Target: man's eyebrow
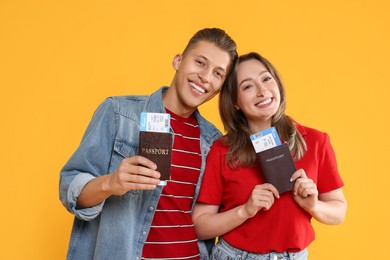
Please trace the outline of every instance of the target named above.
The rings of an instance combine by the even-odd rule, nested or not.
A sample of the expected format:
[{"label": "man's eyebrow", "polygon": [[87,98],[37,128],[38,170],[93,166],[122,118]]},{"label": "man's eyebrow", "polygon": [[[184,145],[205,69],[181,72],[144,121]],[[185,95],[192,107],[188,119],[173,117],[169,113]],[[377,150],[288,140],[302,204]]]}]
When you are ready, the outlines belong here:
[{"label": "man's eyebrow", "polygon": [[209,60],[206,56],[199,54],[200,55],[195,55],[196,57],[205,59],[205,60],[209,61]]},{"label": "man's eyebrow", "polygon": [[223,71],[225,74],[226,72],[228,70],[222,67],[218,66],[217,69],[219,69]]},{"label": "man's eyebrow", "polygon": [[[196,55],[196,57],[204,59],[208,62],[210,63],[210,58],[209,60],[206,56],[202,55]],[[224,74],[227,70],[227,68],[224,68],[220,66],[216,66],[217,69],[219,69],[223,70]]]}]

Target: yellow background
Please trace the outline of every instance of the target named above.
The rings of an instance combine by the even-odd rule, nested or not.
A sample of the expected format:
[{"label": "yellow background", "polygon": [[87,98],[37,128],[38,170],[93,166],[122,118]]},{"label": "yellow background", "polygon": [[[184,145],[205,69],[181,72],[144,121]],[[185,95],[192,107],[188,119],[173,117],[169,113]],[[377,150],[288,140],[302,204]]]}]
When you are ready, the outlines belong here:
[{"label": "yellow background", "polygon": [[[310,247],[310,259],[377,259],[385,257],[389,244],[389,187],[390,183],[389,122],[390,6],[388,0],[270,1],[215,1],[207,0],[185,1],[180,0],[162,1],[116,1],[88,0],[82,1],[0,0],[0,85],[1,89],[0,112],[1,169],[0,208],[0,259],[65,259],[73,217],[62,207],[58,197],[59,171],[76,148],[95,109],[109,95],[148,94],[163,85],[169,85],[174,73],[171,63],[173,56],[181,51],[194,32],[205,27],[222,27],[237,41],[240,53],[256,50],[271,60],[278,69],[287,87],[287,113],[303,124],[328,132],[337,155],[339,168],[346,185],[344,189],[349,205],[346,222],[338,226],[326,226],[313,221],[317,237]],[[200,108],[204,115],[222,129],[217,110],[217,98]]]}]

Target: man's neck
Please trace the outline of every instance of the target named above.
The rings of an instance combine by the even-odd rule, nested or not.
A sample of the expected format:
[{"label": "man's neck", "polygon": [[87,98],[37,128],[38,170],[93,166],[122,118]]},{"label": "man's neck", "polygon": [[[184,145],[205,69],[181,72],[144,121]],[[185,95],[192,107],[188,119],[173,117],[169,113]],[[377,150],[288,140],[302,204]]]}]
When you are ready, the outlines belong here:
[{"label": "man's neck", "polygon": [[197,109],[183,106],[177,96],[168,89],[163,95],[162,99],[164,107],[168,109],[172,112],[181,117],[186,118],[190,117],[195,111]]}]

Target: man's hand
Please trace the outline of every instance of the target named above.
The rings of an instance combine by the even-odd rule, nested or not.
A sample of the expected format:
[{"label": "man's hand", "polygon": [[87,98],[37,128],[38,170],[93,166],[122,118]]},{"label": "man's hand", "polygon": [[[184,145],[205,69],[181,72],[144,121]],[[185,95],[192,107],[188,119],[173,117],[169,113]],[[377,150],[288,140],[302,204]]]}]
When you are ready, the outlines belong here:
[{"label": "man's hand", "polygon": [[135,156],[123,159],[116,171],[110,174],[107,180],[107,184],[106,188],[108,192],[114,195],[121,195],[125,194],[128,190],[148,190],[155,189],[157,184],[159,184],[160,173],[156,169],[157,167],[155,163],[144,157],[140,156]]},{"label": "man's hand", "polygon": [[123,159],[117,169],[112,173],[100,176],[87,183],[81,192],[77,200],[77,208],[84,208],[91,207],[100,203],[112,195],[122,195],[131,190],[150,190],[155,189],[157,184],[159,184],[160,173],[156,171],[157,165],[145,157],[139,156],[132,157]]}]

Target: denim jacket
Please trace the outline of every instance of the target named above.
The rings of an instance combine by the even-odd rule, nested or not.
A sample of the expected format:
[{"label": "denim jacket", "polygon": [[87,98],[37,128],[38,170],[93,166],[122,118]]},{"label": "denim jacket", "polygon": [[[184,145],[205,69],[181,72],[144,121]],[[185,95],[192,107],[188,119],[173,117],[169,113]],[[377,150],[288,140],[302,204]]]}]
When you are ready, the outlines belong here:
[{"label": "denim jacket", "polygon": [[[121,196],[111,196],[101,203],[90,208],[76,209],[76,201],[83,187],[94,178],[115,171],[120,163],[124,158],[133,156],[138,154],[139,131],[140,115],[142,111],[161,113],[165,112],[162,100],[162,94],[168,87],[163,87],[149,96],[136,96],[110,97],[101,104],[95,112],[78,148],[60,172],[60,198],[62,203],[75,217],[68,250],[67,259],[128,259],[132,260],[141,258],[142,250],[148,234],[162,188],[158,186],[155,190],[146,191],[136,190],[130,191]],[[206,157],[213,141],[220,137],[220,132],[196,111],[195,113],[200,129],[200,142],[202,157],[201,173],[195,191],[194,204],[198,194],[205,167]],[[198,241],[202,259],[208,259],[208,255],[204,241]]]}]

